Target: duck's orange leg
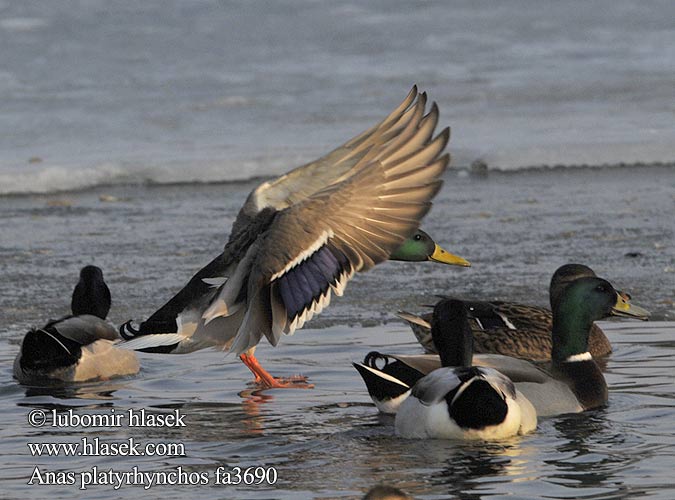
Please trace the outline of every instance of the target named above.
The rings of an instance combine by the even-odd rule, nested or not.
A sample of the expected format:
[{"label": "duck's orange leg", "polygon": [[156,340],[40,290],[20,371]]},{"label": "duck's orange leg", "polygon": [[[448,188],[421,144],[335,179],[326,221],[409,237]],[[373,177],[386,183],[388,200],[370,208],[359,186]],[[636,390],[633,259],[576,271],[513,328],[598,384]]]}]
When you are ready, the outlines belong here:
[{"label": "duck's orange leg", "polygon": [[254,375],[255,379],[255,383],[262,386],[266,389],[271,388],[312,388],[315,386],[306,382],[307,378],[302,376],[297,376],[286,378],[282,378],[274,377],[262,367],[251,350],[238,356],[241,360],[249,369]]}]

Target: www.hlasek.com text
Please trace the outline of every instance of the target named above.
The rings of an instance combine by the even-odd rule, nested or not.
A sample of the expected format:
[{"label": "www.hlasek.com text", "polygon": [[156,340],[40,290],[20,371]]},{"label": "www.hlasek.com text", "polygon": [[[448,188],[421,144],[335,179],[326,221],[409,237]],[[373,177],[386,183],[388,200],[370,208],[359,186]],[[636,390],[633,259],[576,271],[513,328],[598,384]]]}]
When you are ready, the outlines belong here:
[{"label": "www.hlasek.com text", "polygon": [[64,443],[52,443],[48,442],[40,443],[27,443],[31,456],[62,456],[66,457],[83,456],[186,456],[185,445],[179,442],[150,442],[144,443],[136,441],[133,437],[114,442],[104,441],[97,437],[93,438],[83,437],[78,442]]}]

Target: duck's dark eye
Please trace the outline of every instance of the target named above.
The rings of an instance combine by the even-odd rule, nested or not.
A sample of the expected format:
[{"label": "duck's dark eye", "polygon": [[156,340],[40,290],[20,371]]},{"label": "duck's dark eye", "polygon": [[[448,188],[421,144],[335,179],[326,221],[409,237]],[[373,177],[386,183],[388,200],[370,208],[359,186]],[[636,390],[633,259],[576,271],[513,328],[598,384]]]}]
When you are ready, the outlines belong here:
[{"label": "duck's dark eye", "polygon": [[598,291],[604,293],[609,291],[608,287],[606,285],[602,284],[601,284],[596,287],[597,292]]},{"label": "duck's dark eye", "polygon": [[417,234],[414,236],[414,240],[417,241],[421,240],[422,238],[423,237],[419,234]]}]

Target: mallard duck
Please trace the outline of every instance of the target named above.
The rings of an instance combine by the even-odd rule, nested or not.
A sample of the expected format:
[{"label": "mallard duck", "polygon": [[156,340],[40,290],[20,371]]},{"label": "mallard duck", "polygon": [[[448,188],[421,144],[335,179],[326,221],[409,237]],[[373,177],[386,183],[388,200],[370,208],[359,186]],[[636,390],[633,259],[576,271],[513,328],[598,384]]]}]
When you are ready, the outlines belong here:
[{"label": "mallard duck", "polygon": [[[588,350],[588,339],[593,321],[612,315],[643,319],[648,317],[648,311],[630,303],[605,280],[595,277],[585,277],[576,280],[563,289],[553,308],[552,345],[551,361],[536,365],[524,360],[496,354],[479,354],[473,356],[473,365],[495,368],[508,377],[533,405],[539,417],[578,412],[605,405],[607,398],[607,387],[602,373]],[[430,354],[407,356],[389,355],[371,352],[357,368],[363,377],[371,397],[380,411],[388,413],[395,413],[408,396],[407,392],[417,380],[442,365],[439,356]]]},{"label": "mallard duck", "polygon": [[[505,301],[464,301],[472,312],[470,322],[474,336],[474,350],[478,353],[494,353],[537,361],[550,360],[551,344],[552,312],[546,308]],[[550,303],[554,303],[567,285],[580,277],[596,276],[592,269],[582,264],[565,264],[555,271],[550,283]],[[432,314],[418,315],[401,311],[397,315],[407,321],[416,337],[427,353],[437,353],[431,337],[429,322]],[[591,329],[589,340],[589,350],[595,359],[611,354],[611,344],[601,329],[595,323]]]},{"label": "mallard duck", "polygon": [[101,269],[95,266],[86,266],[81,270],[79,280],[73,292],[71,306],[72,314],[57,320],[49,321],[44,327],[30,330],[24,337],[20,350],[14,362],[14,377],[23,383],[42,380],[55,380],[69,382],[78,382],[97,379],[104,379],[135,374],[139,371],[139,363],[135,353],[117,348],[115,344],[119,337],[116,329],[105,320],[110,309],[111,299],[110,291],[104,280]]},{"label": "mallard duck", "polygon": [[472,335],[467,316],[467,309],[460,300],[444,300],[435,305],[432,322],[432,334],[438,347],[442,366],[419,379],[411,389],[409,397],[403,401],[396,415],[395,426],[397,435],[408,438],[489,439],[498,439],[529,432],[536,428],[536,414],[531,404],[515,387],[512,381],[495,369],[472,366]]},{"label": "mallard duck", "polygon": [[[402,104],[381,122],[319,159],[260,185],[251,192],[236,219],[224,251],[192,277],[186,286],[137,328],[128,322],[120,328],[122,336],[129,340],[126,347],[149,352],[185,353],[216,345],[238,355],[255,376],[255,381],[264,387],[300,387],[293,381],[277,380],[261,367],[254,355],[255,348],[264,336],[275,347],[283,335],[289,335],[329,305],[332,293],[340,296],[355,273],[367,270],[390,257],[418,228],[419,220],[430,210],[430,201],[442,186],[440,178],[447,166],[450,155],[442,154],[449,137],[449,128],[434,136],[439,110],[434,103],[426,114],[426,95],[413,88]],[[444,259],[452,263],[453,258],[445,254]],[[456,263],[466,265],[466,261],[458,259]],[[407,258],[405,248],[400,258]]]}]

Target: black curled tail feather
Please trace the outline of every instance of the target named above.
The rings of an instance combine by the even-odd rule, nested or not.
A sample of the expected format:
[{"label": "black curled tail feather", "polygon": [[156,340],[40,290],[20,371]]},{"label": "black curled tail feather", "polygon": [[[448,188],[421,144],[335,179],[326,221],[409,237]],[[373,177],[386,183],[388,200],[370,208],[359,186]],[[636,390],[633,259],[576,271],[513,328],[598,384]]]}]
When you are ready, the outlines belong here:
[{"label": "black curled tail feather", "polygon": [[[425,375],[416,369],[411,367],[392,356],[375,351],[371,351],[365,356],[363,364],[370,368],[381,372],[394,378],[411,387],[420,379]],[[378,367],[378,361],[383,361],[384,365]]]},{"label": "black curled tail feather", "polygon": [[130,340],[137,337],[152,334],[169,334],[177,332],[177,322],[173,319],[166,321],[153,321],[150,319],[140,324],[138,328],[133,326],[133,320],[128,321],[119,327],[119,334],[126,340]]},{"label": "black curled tail feather", "polygon": [[139,329],[134,328],[132,324],[133,320],[130,320],[123,324],[119,328],[119,332],[122,338],[126,340],[130,340],[142,334],[139,327]]},{"label": "black curled tail feather", "polygon": [[[371,368],[377,369],[386,372],[386,367],[392,362],[390,356],[381,353],[376,351],[371,351],[365,356],[363,364]],[[384,364],[381,368],[376,364],[380,360],[384,360]]]},{"label": "black curled tail feather", "polygon": [[204,301],[210,300],[217,289],[203,280],[222,276],[225,269],[230,261],[221,253],[192,277],[188,283],[173,297],[136,328],[131,320],[120,326],[119,333],[126,341],[137,337],[152,334],[164,334],[177,333],[178,329],[177,319],[184,310],[203,305]]}]

